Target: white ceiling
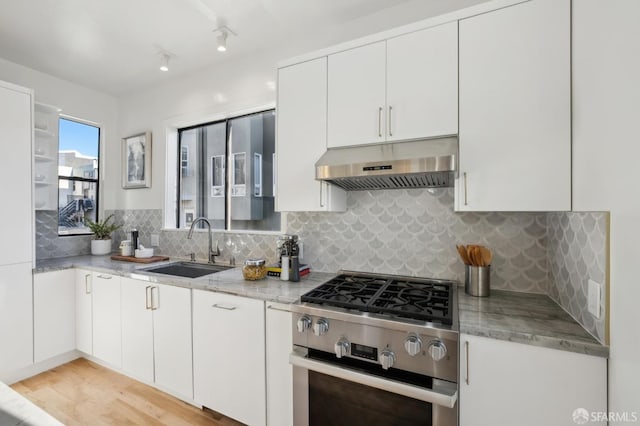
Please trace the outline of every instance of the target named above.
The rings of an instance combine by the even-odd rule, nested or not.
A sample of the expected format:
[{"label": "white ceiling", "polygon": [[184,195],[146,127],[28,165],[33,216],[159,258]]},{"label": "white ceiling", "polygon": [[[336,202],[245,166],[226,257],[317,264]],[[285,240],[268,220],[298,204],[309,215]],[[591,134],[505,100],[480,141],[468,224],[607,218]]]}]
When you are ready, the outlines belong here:
[{"label": "white ceiling", "polygon": [[[3,0],[0,16],[0,57],[78,84],[118,96],[158,84],[168,78],[212,66],[223,61],[289,44],[295,45],[296,54],[316,49],[482,2],[487,0]],[[216,34],[212,30],[221,25],[228,25],[238,36],[229,36],[227,53],[216,52]],[[162,52],[171,53],[170,71],[164,74],[158,70]]]}]

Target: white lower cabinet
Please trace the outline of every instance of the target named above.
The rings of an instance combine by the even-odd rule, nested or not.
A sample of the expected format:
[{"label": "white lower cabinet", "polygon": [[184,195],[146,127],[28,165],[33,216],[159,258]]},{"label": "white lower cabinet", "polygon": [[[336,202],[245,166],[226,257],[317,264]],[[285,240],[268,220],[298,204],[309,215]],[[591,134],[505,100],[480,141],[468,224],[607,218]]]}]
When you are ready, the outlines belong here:
[{"label": "white lower cabinet", "polygon": [[103,361],[116,368],[121,368],[122,361],[121,338],[121,280],[119,276],[103,273],[93,272],[91,278],[92,297],[93,335],[93,356]]},{"label": "white lower cabinet", "polygon": [[[573,419],[574,411],[580,408],[590,412],[607,412],[607,363],[605,358],[462,334],[460,344],[460,426],[510,426],[516,424],[520,426],[538,426],[543,425],[568,426],[577,424]],[[603,422],[591,421],[589,425],[606,424]]]},{"label": "white lower cabinet", "polygon": [[93,355],[93,336],[92,293],[92,273],[86,270],[76,269],[75,272],[75,348],[80,351],[90,355]]},{"label": "white lower cabinet", "polygon": [[292,348],[292,314],[283,306],[268,302],[266,310],[266,369],[267,391],[267,426],[293,426],[293,373],[289,358]]},{"label": "white lower cabinet", "polygon": [[122,277],[122,369],[127,373],[149,383],[154,383],[163,389],[188,399],[193,399],[192,370],[191,307],[190,289],[157,284]]},{"label": "white lower cabinet", "polygon": [[35,274],[33,278],[34,335],[34,361],[37,363],[76,349],[75,328],[75,295],[76,287],[74,270],[68,269],[64,270]]},{"label": "white lower cabinet", "polygon": [[252,426],[266,424],[265,344],[265,325],[264,302],[252,299],[225,294],[197,290],[193,290],[193,350],[194,398],[197,403]]},{"label": "white lower cabinet", "polygon": [[30,262],[12,265],[0,266],[0,380],[6,374],[33,364],[33,335],[32,280],[32,264]]}]

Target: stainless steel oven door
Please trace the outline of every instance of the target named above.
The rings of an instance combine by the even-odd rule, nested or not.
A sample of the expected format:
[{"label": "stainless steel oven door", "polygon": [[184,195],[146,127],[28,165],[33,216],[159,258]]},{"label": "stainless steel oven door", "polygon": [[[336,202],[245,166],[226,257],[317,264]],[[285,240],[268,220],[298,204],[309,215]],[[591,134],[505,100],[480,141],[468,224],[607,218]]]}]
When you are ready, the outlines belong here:
[{"label": "stainless steel oven door", "polygon": [[330,425],[334,426],[363,424],[368,426],[385,425],[457,426],[457,384],[432,378],[432,385],[427,388],[370,374],[321,360],[308,358],[306,349],[295,346],[289,360],[293,366],[293,385],[294,425],[300,426]]}]

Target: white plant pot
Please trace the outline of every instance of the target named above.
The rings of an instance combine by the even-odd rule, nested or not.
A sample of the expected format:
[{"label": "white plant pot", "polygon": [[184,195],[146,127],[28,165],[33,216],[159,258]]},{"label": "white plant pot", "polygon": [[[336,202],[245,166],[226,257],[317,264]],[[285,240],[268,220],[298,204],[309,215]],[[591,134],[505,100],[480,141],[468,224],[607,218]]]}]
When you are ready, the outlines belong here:
[{"label": "white plant pot", "polygon": [[112,243],[112,239],[104,240],[97,240],[93,239],[95,240],[91,240],[91,255],[105,255],[111,253]]}]

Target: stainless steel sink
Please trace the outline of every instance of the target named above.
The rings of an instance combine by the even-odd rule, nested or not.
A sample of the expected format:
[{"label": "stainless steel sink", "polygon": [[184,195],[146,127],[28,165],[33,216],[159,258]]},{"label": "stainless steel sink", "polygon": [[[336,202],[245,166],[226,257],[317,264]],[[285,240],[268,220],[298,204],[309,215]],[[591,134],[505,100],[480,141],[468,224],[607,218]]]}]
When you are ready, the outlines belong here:
[{"label": "stainless steel sink", "polygon": [[169,264],[142,269],[141,270],[143,271],[168,275],[192,278],[196,278],[215,273],[224,271],[233,268],[229,266],[211,264],[207,264],[188,262],[176,262]]}]

